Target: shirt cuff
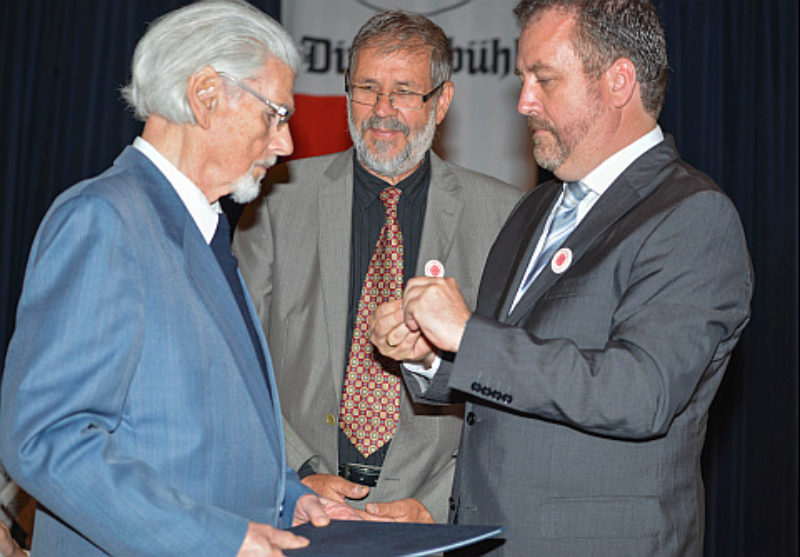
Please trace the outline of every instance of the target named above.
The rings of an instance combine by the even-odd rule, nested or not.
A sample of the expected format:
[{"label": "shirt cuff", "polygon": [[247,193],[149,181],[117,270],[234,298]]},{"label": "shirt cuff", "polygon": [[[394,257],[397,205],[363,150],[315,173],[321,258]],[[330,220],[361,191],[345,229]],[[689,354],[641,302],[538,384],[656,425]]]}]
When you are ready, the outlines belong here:
[{"label": "shirt cuff", "polygon": [[439,368],[442,360],[438,354],[437,354],[430,368],[426,368],[423,364],[411,362],[403,362],[403,367],[410,372],[423,377],[429,380],[432,380]]}]

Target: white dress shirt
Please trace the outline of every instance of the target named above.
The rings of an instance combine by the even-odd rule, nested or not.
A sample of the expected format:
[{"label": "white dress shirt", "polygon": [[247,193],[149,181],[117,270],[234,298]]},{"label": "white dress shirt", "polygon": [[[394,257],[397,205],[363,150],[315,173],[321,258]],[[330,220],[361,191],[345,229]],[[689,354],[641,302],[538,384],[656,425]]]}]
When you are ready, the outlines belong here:
[{"label": "white dress shirt", "polygon": [[222,210],[218,201],[210,203],[203,192],[184,174],[148,142],[141,137],[137,137],[133,142],[133,146],[150,160],[167,179],[178,195],[205,239],[206,243],[210,244],[216,230],[220,214]]}]

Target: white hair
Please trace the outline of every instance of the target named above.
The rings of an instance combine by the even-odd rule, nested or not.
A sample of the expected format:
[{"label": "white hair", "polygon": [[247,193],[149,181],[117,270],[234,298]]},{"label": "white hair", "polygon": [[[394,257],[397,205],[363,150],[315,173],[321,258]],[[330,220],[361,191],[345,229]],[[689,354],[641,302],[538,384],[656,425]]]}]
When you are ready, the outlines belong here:
[{"label": "white hair", "polygon": [[296,74],[299,66],[299,54],[291,37],[276,21],[243,0],[205,0],[184,7],[166,14],[153,22],[137,45],[133,59],[130,83],[122,88],[122,95],[134,111],[137,118],[144,121],[152,114],[158,114],[175,123],[195,123],[186,95],[189,78],[207,65],[241,80],[253,78],[271,57],[287,64]]}]

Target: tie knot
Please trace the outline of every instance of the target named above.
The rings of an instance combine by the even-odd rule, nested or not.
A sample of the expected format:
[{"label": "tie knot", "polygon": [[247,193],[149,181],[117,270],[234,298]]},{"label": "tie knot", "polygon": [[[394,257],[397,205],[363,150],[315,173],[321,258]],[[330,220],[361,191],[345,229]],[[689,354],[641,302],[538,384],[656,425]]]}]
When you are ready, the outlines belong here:
[{"label": "tie knot", "polygon": [[402,192],[400,189],[391,186],[384,189],[380,194],[380,198],[386,209],[389,210],[396,208],[399,198]]},{"label": "tie knot", "polygon": [[565,183],[564,196],[562,202],[563,205],[570,208],[576,206],[587,196],[589,190],[582,182],[578,181],[576,182],[569,182]]}]

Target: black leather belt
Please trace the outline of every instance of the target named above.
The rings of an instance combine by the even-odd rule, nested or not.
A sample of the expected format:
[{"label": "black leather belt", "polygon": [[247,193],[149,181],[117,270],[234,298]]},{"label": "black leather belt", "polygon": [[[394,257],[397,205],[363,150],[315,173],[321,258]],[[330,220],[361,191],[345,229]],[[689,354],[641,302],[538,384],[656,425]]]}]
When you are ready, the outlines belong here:
[{"label": "black leather belt", "polygon": [[339,475],[349,481],[371,487],[376,485],[381,470],[380,466],[362,464],[348,463],[339,465]]}]

